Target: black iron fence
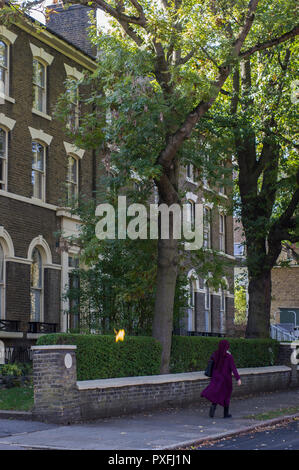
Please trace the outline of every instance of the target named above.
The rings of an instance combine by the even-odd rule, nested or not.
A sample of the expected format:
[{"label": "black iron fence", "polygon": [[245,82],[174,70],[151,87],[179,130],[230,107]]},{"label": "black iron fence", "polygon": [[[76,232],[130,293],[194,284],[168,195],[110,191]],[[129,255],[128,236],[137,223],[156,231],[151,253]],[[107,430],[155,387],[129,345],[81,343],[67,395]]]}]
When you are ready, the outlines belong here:
[{"label": "black iron fence", "polygon": [[57,331],[57,324],[55,323],[34,322],[33,322],[29,322],[28,325],[28,332],[31,333],[56,333]]},{"label": "black iron fence", "polygon": [[22,346],[18,346],[6,347],[5,350],[5,363],[12,363],[16,362],[21,363],[27,363],[32,361],[32,354],[31,347],[26,345]]},{"label": "black iron fence", "polygon": [[18,332],[20,323],[19,321],[12,320],[8,320],[0,319],[0,331],[14,332]]}]

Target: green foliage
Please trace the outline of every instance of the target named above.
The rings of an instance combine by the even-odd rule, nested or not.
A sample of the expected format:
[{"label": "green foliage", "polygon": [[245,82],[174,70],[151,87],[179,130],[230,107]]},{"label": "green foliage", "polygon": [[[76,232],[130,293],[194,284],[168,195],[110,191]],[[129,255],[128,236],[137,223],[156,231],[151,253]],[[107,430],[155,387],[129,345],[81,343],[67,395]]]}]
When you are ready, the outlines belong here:
[{"label": "green foliage", "polygon": [[[161,345],[155,340],[148,337],[125,337],[125,341],[116,343],[113,336],[93,335],[61,334],[50,334],[40,337],[37,342],[38,345],[53,344],[73,344],[77,346],[77,360],[78,380],[89,380],[103,378],[124,377],[146,375],[160,374],[160,363]],[[191,372],[205,369],[209,358],[218,346],[219,338],[173,336],[172,343],[170,369],[171,373]],[[260,367],[274,365],[278,356],[279,345],[277,341],[269,339],[250,340],[229,338],[230,350],[234,357],[237,367]]]},{"label": "green foliage", "polygon": [[106,378],[151,375],[159,374],[160,369],[161,351],[161,347],[157,340],[150,337],[134,337],[126,336],[123,342],[116,343],[114,336],[96,335],[62,334],[49,334],[38,338],[37,345],[56,344],[73,344],[77,346],[76,357],[77,355],[77,368],[78,380],[88,380]]},{"label": "green foliage", "polygon": [[247,311],[246,290],[244,286],[240,285],[236,286],[235,285],[234,295],[235,317],[235,324],[240,325],[244,325],[248,322],[247,321],[246,313]]},{"label": "green foliage", "polygon": [[[219,338],[173,336],[170,369],[172,373],[193,372],[191,371],[205,370],[208,360],[213,352],[218,348]],[[278,356],[279,344],[277,341],[269,339],[246,339],[228,338],[230,345],[230,351],[234,357],[236,366],[240,368],[253,367],[260,367],[274,365]]]},{"label": "green foliage", "polygon": [[22,375],[23,375],[23,373],[22,366],[16,363],[12,363],[12,364],[9,363],[7,364],[0,365],[0,375],[7,376],[14,376],[18,377]]}]

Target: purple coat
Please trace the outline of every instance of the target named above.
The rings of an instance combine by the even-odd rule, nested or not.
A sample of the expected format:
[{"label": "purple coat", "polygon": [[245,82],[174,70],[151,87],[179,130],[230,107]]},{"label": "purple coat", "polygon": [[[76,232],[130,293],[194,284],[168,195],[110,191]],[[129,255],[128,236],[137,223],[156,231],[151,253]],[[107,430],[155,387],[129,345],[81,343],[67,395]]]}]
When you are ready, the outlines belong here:
[{"label": "purple coat", "polygon": [[[224,406],[229,406],[231,396],[232,392],[232,372],[236,380],[241,379],[236,368],[233,357],[228,351],[225,355],[223,366],[221,370],[219,371],[213,367],[213,371],[211,380],[209,385],[202,391],[201,396],[206,398],[213,403],[218,404]],[[214,359],[214,353],[210,358]]]}]

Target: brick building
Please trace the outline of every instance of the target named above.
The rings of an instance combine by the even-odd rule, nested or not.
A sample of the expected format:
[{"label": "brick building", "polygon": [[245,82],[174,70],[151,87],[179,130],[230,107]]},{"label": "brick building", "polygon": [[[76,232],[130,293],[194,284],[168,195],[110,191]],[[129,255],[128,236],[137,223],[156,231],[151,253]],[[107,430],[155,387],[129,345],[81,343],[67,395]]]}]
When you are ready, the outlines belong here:
[{"label": "brick building", "polygon": [[[94,51],[86,39],[86,28],[88,24],[87,9],[79,5],[75,5],[57,15],[52,15],[46,28],[37,32],[33,20],[28,18],[10,26],[0,25],[0,78],[2,82],[0,112],[0,337],[8,347],[15,344],[27,344],[34,341],[42,333],[54,331],[65,331],[75,326],[71,317],[65,313],[69,305],[62,295],[72,276],[72,270],[77,264],[78,249],[67,246],[58,234],[70,235],[76,233],[79,219],[72,215],[63,201],[80,193],[93,198],[97,176],[97,163],[95,154],[75,147],[66,137],[61,125],[52,115],[58,96],[65,91],[65,79],[79,80],[84,70],[91,71],[95,69]],[[190,294],[186,314],[180,322],[180,332],[192,334],[201,333],[210,334],[231,332],[233,325],[234,311],[233,288],[233,268],[228,268],[224,281],[227,288],[215,292],[200,275],[196,267],[191,265],[186,256]],[[233,229],[231,216],[225,215],[225,210],[204,200],[207,192],[214,191],[206,180],[203,187],[195,181],[195,169],[189,164],[182,172],[181,179],[192,216],[194,203],[203,203],[203,237],[206,250],[217,250],[224,259],[233,261]],[[230,197],[222,186],[215,191],[224,202]],[[71,124],[76,125],[76,113]]]},{"label": "brick building", "polygon": [[[95,178],[95,155],[91,152],[76,148],[66,137],[61,124],[52,115],[58,96],[65,91],[65,79],[79,80],[84,71],[94,71],[95,61],[91,50],[85,51],[80,43],[74,44],[48,27],[38,31],[32,18],[27,17],[9,26],[0,25],[0,76],[1,82],[0,107],[0,338],[8,345],[33,341],[41,332],[67,330],[69,317],[63,314],[66,306],[62,298],[62,293],[68,283],[72,268],[76,265],[76,249],[66,247],[57,234],[62,232],[68,235],[77,231],[78,219],[70,214],[65,201],[82,192],[88,197],[93,197]],[[77,118],[74,110],[74,126]]]},{"label": "brick building", "polygon": [[[234,269],[233,220],[232,216],[226,214],[226,207],[231,195],[231,188],[222,186],[218,187],[211,187],[207,179],[197,176],[198,170],[191,164],[181,170],[181,186],[186,191],[185,200],[190,206],[190,213],[193,214],[193,205],[197,203],[202,204],[203,210],[202,218],[203,244],[208,256],[211,250],[216,251],[226,265],[224,269],[225,273],[223,280],[225,287],[216,291],[210,286],[208,281],[213,273],[209,273],[204,279],[200,273],[200,269],[188,261],[188,255],[186,255],[186,264],[188,268],[189,290],[189,301],[186,316],[182,319],[179,332],[185,334],[205,334],[209,335],[226,334],[232,334],[234,330]],[[208,194],[212,192],[218,195],[219,204],[209,202]]]}]

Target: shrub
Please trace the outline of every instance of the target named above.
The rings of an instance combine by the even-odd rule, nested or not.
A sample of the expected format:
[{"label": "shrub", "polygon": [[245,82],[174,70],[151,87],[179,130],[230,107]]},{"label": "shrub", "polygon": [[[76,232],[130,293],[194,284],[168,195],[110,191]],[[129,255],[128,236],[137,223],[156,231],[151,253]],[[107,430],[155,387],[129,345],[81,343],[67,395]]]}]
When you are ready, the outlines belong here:
[{"label": "shrub", "polygon": [[[191,372],[205,369],[209,358],[213,352],[217,349],[220,338],[208,337],[200,337],[174,336],[172,342],[171,358],[170,369],[171,373]],[[227,338],[230,344],[230,351],[234,357],[236,366],[240,368],[269,366],[275,364],[278,356],[279,344],[276,340],[268,339],[254,339],[232,338]]]},{"label": "shrub", "polygon": [[123,342],[115,343],[115,336],[68,334],[64,334],[51,334],[40,337],[37,342],[38,345],[59,344],[71,344],[77,346],[77,372],[78,380],[90,380],[94,379],[148,375],[160,374],[161,350],[161,344],[151,337],[140,337],[126,336]]},{"label": "shrub", "polygon": [[0,366],[0,375],[5,376],[11,376],[18,377],[22,375],[22,369],[19,364],[14,363],[12,364],[8,363],[10,364],[5,364]]}]

